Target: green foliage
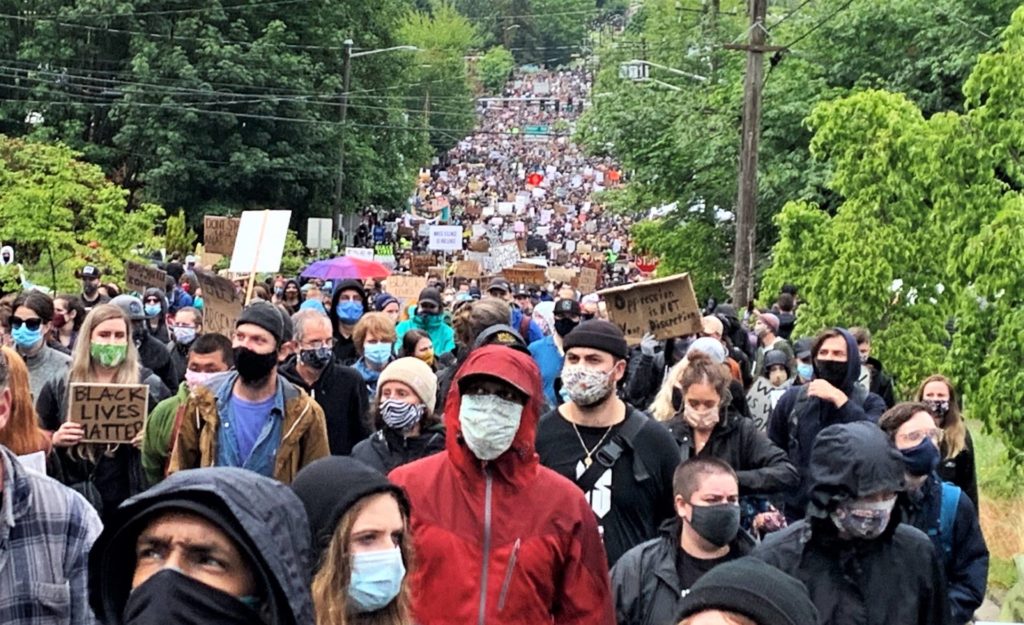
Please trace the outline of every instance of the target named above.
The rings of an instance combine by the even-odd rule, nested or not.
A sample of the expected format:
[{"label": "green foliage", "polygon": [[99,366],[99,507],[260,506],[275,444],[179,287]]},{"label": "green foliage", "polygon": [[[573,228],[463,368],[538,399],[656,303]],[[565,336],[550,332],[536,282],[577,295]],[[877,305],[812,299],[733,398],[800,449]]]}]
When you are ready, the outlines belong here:
[{"label": "green foliage", "polygon": [[197,239],[195,232],[188,228],[185,215],[184,210],[179,210],[178,214],[168,217],[165,227],[165,250],[168,255],[177,252],[184,256],[192,253]]},{"label": "green foliage", "polygon": [[308,264],[308,251],[303,244],[294,230],[288,230],[286,237],[280,273],[291,276],[298,275],[301,270]]},{"label": "green foliage", "polygon": [[70,289],[75,284],[74,273],[85,262],[98,265],[109,275],[122,275],[125,260],[141,259],[144,253],[160,248],[160,242],[154,234],[154,226],[163,216],[163,210],[156,205],[144,204],[133,210],[127,209],[128,192],[109,182],[99,167],[81,161],[79,153],[62,144],[51,145],[0,136],[0,239],[14,244],[18,261],[37,270],[28,272],[28,281],[45,285],[54,290]]},{"label": "green foliage", "polygon": [[502,46],[493,46],[478,61],[477,69],[481,82],[489,94],[500,94],[515,66],[515,60],[511,52]]},{"label": "green foliage", "polygon": [[645,252],[649,250],[671,250],[659,256],[658,276],[666,276],[686,272],[690,273],[698,300],[703,301],[708,297],[714,297],[722,301],[725,296],[725,286],[721,278],[728,271],[730,260],[720,252],[728,244],[722,231],[706,221],[694,220],[671,224],[664,219],[640,221],[631,230],[635,249]]}]

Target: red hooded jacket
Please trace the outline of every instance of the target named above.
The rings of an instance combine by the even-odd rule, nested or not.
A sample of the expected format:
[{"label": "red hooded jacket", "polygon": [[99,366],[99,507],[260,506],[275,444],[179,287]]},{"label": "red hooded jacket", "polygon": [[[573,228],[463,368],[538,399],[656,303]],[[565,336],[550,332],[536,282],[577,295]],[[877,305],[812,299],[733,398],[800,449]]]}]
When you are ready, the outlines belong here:
[{"label": "red hooded jacket", "polygon": [[[492,345],[474,350],[456,375],[445,405],[446,451],[394,469],[389,479],[405,488],[411,502],[416,565],[412,580],[415,621],[421,625],[502,625],[556,623],[560,625],[615,625],[607,562],[595,517],[578,486],[540,464],[534,443],[543,392],[538,368],[529,356],[505,346]],[[511,449],[487,464],[477,459],[461,439],[459,380],[478,373],[503,379],[530,395]]]}]

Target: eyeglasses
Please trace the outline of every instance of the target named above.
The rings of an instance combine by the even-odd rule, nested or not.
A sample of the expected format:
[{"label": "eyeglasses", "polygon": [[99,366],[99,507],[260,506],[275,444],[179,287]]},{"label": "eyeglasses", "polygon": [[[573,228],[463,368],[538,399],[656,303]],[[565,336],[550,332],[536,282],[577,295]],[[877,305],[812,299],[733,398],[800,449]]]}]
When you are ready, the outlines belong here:
[{"label": "eyeglasses", "polygon": [[42,319],[37,317],[32,319],[22,319],[16,316],[10,316],[10,322],[12,329],[17,329],[24,325],[31,331],[35,331],[39,329],[42,323]]},{"label": "eyeglasses", "polygon": [[930,439],[937,445],[941,442],[943,435],[943,430],[936,428],[919,430],[904,434],[898,435],[899,441],[916,445],[920,443],[926,438]]}]

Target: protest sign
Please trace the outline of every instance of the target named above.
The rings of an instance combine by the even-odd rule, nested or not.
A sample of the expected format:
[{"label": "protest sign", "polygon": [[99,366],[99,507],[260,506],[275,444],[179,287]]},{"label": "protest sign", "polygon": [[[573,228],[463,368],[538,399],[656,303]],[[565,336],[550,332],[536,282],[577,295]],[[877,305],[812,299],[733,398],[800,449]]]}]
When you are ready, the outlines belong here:
[{"label": "protest sign", "polygon": [[755,424],[761,431],[765,431],[767,426],[767,422],[772,410],[772,404],[771,399],[773,387],[769,381],[763,377],[760,376],[755,379],[753,384],[747,394],[747,402],[751,416]]},{"label": "protest sign", "polygon": [[307,222],[307,242],[306,247],[312,250],[332,249],[332,220],[329,218],[309,218]]},{"label": "protest sign", "polygon": [[436,256],[433,254],[413,254],[410,258],[410,272],[416,276],[425,276],[427,273],[430,267],[436,264]]},{"label": "protest sign", "polygon": [[229,255],[233,253],[235,242],[240,224],[240,219],[235,217],[212,216],[208,215],[204,217],[204,252],[225,255]]},{"label": "protest sign", "polygon": [[591,267],[580,267],[577,283],[577,287],[580,292],[584,294],[592,293],[597,289],[598,271]]},{"label": "protest sign", "polygon": [[701,314],[689,275],[685,273],[661,279],[602,290],[598,292],[606,302],[610,320],[620,327],[631,344],[637,344],[646,333],[651,332],[659,340],[702,332]]},{"label": "protest sign", "polygon": [[348,256],[372,261],[374,256],[374,251],[372,248],[356,247],[346,247],[344,256]]},{"label": "protest sign", "polygon": [[438,251],[462,251],[462,230],[461,226],[431,226],[429,236],[428,249]]},{"label": "protest sign", "polygon": [[233,335],[236,322],[241,313],[242,307],[242,295],[238,293],[233,282],[215,274],[204,271],[196,271],[203,291],[204,307],[204,331],[208,333],[216,333],[228,337]]},{"label": "protest sign", "polygon": [[82,425],[84,430],[83,441],[93,443],[128,443],[142,431],[148,409],[148,396],[149,386],[145,384],[99,384],[74,382],[70,384],[70,395],[68,421]]},{"label": "protest sign", "polygon": [[464,260],[462,261],[457,261],[454,266],[453,273],[454,277],[466,278],[470,279],[475,278],[479,278],[482,274],[482,267],[479,262],[470,260]]},{"label": "protest sign", "polygon": [[264,211],[245,211],[242,215],[231,259],[230,270],[234,272],[275,272],[279,270],[283,254],[286,237],[290,220],[291,211]]},{"label": "protest sign", "polygon": [[514,268],[507,268],[502,270],[502,276],[512,284],[541,285],[546,281],[545,271],[543,267],[530,268],[516,267]]},{"label": "protest sign", "polygon": [[376,244],[373,249],[374,256],[394,256],[394,246],[391,244]]},{"label": "protest sign", "polygon": [[509,243],[490,247],[490,253],[492,260],[492,266],[491,270],[500,270],[505,268],[514,266],[520,257],[519,246],[515,243]]},{"label": "protest sign", "polygon": [[553,282],[570,283],[576,278],[576,271],[572,269],[563,267],[549,267],[546,271],[546,277]]},{"label": "protest sign", "polygon": [[129,291],[134,291],[142,295],[147,289],[152,288],[165,289],[166,272],[157,268],[129,261],[125,262],[126,278],[125,283]]},{"label": "protest sign", "polygon": [[493,266],[494,260],[487,251],[479,252],[475,251],[465,252],[464,256],[465,260],[474,261],[480,264],[483,273],[489,274],[494,272],[495,270]]},{"label": "protest sign", "polygon": [[415,276],[393,275],[387,278],[385,282],[386,292],[403,301],[416,300],[423,289],[427,287],[428,282],[426,276]]}]

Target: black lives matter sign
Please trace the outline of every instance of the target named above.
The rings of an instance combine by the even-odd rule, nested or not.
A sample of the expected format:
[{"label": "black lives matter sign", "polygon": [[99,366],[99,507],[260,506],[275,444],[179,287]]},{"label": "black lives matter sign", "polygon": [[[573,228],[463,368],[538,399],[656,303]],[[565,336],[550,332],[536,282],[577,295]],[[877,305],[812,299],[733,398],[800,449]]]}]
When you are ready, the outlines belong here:
[{"label": "black lives matter sign", "polygon": [[71,383],[68,420],[81,425],[84,431],[83,442],[96,443],[128,443],[143,430],[148,407],[148,397],[149,387],[144,384],[109,384]]}]

